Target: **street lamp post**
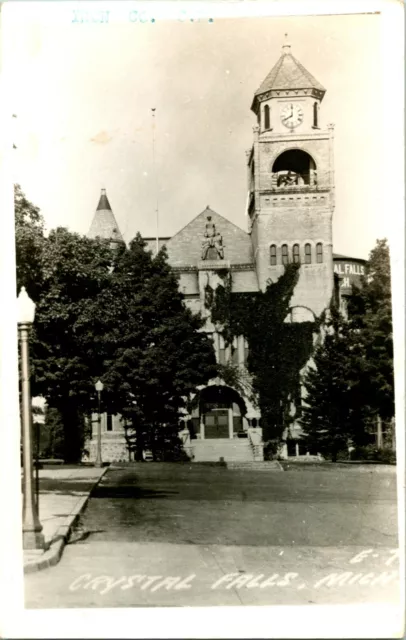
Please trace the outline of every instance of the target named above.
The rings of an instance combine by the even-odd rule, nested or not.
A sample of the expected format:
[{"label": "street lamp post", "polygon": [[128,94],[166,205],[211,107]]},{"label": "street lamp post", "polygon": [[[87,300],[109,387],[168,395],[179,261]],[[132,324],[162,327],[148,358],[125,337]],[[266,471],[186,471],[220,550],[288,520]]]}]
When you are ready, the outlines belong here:
[{"label": "street lamp post", "polygon": [[103,467],[101,448],[101,392],[103,391],[104,387],[103,383],[99,380],[95,383],[95,388],[97,392],[98,398],[98,412],[97,435],[97,449],[95,465],[97,467]]},{"label": "street lamp post", "polygon": [[45,541],[42,532],[42,526],[40,522],[34,496],[33,467],[33,444],[31,400],[28,341],[30,329],[35,317],[35,304],[29,297],[23,286],[17,300],[17,316],[21,354],[22,419],[23,435],[23,466],[24,470],[23,499],[23,549],[44,549]]}]

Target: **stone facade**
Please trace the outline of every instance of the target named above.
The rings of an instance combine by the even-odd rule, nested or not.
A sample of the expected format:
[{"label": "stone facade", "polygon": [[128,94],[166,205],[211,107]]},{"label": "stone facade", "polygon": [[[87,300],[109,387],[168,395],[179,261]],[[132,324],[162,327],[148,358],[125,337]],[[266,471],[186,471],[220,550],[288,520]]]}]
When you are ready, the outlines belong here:
[{"label": "stone facade", "polygon": [[[103,413],[101,417],[102,458],[103,462],[123,462],[129,460],[129,455],[125,437],[125,431],[121,421],[120,416],[114,416]],[[86,442],[84,458],[92,461],[96,459],[97,438],[98,424],[98,415],[93,413],[92,418],[91,438]]]}]

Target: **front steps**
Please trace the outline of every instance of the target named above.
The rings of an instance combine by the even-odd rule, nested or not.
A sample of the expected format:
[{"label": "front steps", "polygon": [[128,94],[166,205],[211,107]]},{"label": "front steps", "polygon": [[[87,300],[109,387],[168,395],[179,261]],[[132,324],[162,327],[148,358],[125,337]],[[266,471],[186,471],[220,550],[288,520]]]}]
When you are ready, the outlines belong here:
[{"label": "front steps", "polygon": [[221,458],[227,463],[254,463],[254,455],[252,447],[248,439],[236,439],[220,439],[192,440],[193,458],[193,462],[219,462]]},{"label": "front steps", "polygon": [[227,463],[227,468],[235,470],[264,471],[284,471],[282,465],[278,461],[274,460],[272,461],[261,461],[257,462],[253,461],[249,462],[248,461],[244,462],[234,461]]}]

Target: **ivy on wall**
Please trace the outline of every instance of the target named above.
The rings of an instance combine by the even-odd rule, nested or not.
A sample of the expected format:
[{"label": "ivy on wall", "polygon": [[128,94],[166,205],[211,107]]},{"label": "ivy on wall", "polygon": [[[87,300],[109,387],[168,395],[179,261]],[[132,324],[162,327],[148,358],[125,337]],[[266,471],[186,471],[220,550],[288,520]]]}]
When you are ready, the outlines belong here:
[{"label": "ivy on wall", "polygon": [[291,404],[300,389],[300,372],[309,359],[313,351],[313,335],[319,331],[321,319],[317,319],[313,322],[290,323],[285,321],[290,309],[290,302],[296,285],[298,281],[300,264],[290,264],[285,267],[285,272],[276,283],[269,283],[264,292],[244,293],[232,292],[231,277],[223,276],[223,283],[214,290],[210,287],[206,287],[206,306],[210,309],[212,322],[222,325],[225,342],[230,345],[235,336],[243,335],[248,342],[249,349],[247,367],[252,377],[252,388],[257,396],[262,418],[264,441],[279,441],[285,428],[289,426],[293,419],[290,412]]}]

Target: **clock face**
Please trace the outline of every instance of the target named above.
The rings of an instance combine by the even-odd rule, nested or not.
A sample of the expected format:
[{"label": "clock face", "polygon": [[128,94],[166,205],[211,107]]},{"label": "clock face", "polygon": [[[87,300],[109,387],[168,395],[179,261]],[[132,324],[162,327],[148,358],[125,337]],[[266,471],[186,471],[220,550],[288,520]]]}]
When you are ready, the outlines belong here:
[{"label": "clock face", "polygon": [[284,106],[281,112],[281,120],[283,125],[291,129],[295,128],[302,123],[304,115],[302,107],[298,104],[293,103],[289,103],[285,106]]}]

